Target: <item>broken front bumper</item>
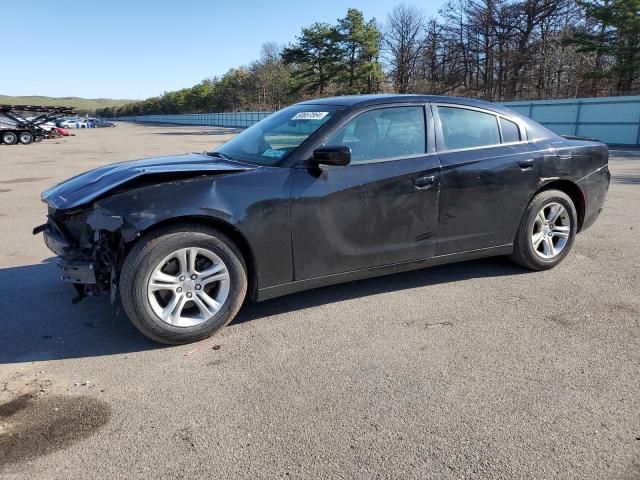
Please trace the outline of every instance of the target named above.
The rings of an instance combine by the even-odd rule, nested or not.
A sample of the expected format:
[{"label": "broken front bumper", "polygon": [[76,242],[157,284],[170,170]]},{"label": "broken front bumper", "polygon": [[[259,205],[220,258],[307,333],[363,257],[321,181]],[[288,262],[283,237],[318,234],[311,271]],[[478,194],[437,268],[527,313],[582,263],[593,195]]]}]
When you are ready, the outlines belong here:
[{"label": "broken front bumper", "polygon": [[66,256],[74,249],[62,236],[60,233],[55,231],[51,227],[46,227],[42,230],[45,244],[52,252],[58,256],[58,264],[61,280],[79,284],[96,284],[97,281],[93,263],[87,260],[70,259]]},{"label": "broken front bumper", "polygon": [[43,230],[43,236],[45,244],[53,253],[60,257],[64,256],[71,247],[68,242],[64,239],[60,233],[54,231],[47,225]]},{"label": "broken front bumper", "polygon": [[87,261],[67,261],[62,258],[58,258],[58,265],[61,278],[64,281],[81,284],[90,285],[97,284],[97,281],[94,269],[92,263]]}]

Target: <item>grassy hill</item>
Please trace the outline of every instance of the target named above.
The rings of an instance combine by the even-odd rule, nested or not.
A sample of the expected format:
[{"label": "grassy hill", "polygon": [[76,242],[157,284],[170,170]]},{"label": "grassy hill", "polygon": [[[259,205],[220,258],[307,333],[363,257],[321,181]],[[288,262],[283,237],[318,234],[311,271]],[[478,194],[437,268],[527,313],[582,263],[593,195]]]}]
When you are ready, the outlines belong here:
[{"label": "grassy hill", "polygon": [[99,99],[88,99],[76,97],[60,97],[60,98],[41,96],[10,96],[0,95],[0,104],[25,105],[48,106],[64,106],[73,108],[78,110],[89,111],[94,111],[99,108],[124,105],[135,100],[98,98]]}]

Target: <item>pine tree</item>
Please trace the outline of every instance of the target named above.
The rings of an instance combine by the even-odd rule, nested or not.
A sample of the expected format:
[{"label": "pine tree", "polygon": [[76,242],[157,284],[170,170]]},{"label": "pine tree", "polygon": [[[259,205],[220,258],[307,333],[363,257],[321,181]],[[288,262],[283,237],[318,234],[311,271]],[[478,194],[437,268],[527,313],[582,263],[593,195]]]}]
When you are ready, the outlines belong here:
[{"label": "pine tree", "polygon": [[578,51],[592,53],[599,57],[609,57],[611,67],[607,70],[595,70],[588,73],[593,77],[609,77],[613,76],[618,94],[622,95],[631,93],[634,81],[640,72],[640,0],[578,0],[578,4],[583,8],[588,21],[592,22],[593,28],[576,33],[569,39],[569,43],[577,45]]},{"label": "pine tree", "polygon": [[378,61],[380,46],[381,34],[374,19],[366,23],[363,13],[356,9],[350,8],[347,13],[346,17],[338,20],[338,43],[342,59],[340,79],[341,86],[340,93],[353,94],[372,93],[378,90],[378,86],[382,79],[382,72]]},{"label": "pine tree", "polygon": [[311,93],[325,94],[326,90],[339,72],[340,51],[338,44],[339,35],[336,27],[325,23],[314,23],[311,27],[302,29],[302,34],[297,38],[297,42],[284,49],[283,56],[285,63],[294,65],[294,77],[298,84],[297,89]]}]

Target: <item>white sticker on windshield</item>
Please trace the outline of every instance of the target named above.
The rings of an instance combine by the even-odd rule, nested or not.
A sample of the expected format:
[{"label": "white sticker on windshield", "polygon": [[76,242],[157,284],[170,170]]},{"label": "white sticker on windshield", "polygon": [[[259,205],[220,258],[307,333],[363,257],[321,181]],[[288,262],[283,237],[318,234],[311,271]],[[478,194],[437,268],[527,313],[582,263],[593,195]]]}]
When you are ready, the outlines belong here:
[{"label": "white sticker on windshield", "polygon": [[318,120],[323,118],[330,112],[298,112],[293,118],[292,116],[292,120]]}]

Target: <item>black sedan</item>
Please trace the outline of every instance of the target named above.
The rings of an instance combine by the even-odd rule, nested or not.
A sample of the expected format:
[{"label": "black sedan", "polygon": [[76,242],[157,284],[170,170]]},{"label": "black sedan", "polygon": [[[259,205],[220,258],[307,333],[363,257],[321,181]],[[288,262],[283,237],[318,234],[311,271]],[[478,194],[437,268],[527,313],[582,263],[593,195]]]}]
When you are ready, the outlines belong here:
[{"label": "black sedan", "polygon": [[257,301],[316,287],[451,262],[507,254],[518,264],[533,271],[554,268],[569,253],[577,233],[592,225],[601,211],[609,183],[608,148],[599,142],[565,139],[529,119],[497,105],[460,98],[410,95],[376,95],[332,98],[299,103],[279,111],[234,137],[215,151],[118,163],[81,174],[42,193],[48,208],[48,221],[33,232],[44,232],[46,245],[58,255],[62,278],[74,284],[78,301],[86,295],[109,292],[114,302],[118,297],[132,322],[148,337],[164,343],[184,343],[206,338],[233,320],[246,296]]}]

